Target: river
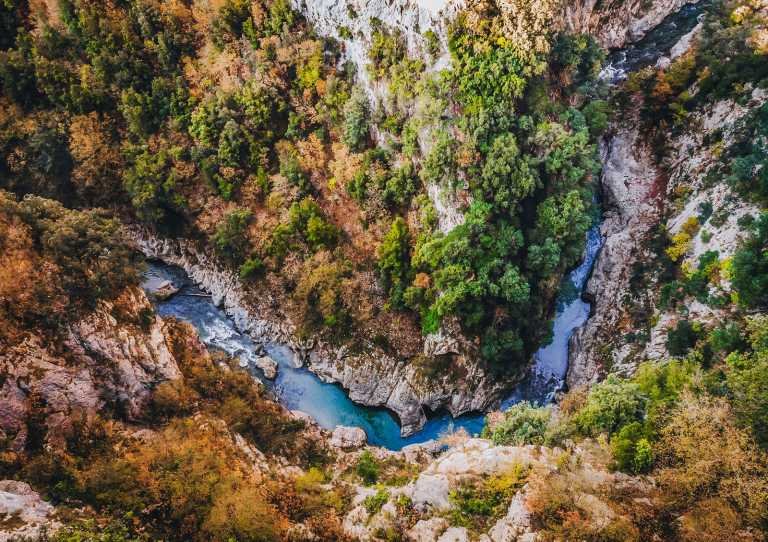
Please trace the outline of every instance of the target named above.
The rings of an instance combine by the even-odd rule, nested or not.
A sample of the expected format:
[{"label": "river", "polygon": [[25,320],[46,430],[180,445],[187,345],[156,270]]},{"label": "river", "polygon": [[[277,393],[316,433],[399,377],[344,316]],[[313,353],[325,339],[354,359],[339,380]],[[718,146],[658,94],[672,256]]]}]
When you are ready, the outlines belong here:
[{"label": "river", "polygon": [[[370,443],[398,451],[405,445],[427,441],[461,428],[474,435],[480,432],[484,424],[484,415],[480,413],[454,418],[445,413],[430,417],[422,430],[408,437],[401,437],[399,424],[393,414],[384,409],[367,407],[352,402],[340,386],[324,382],[305,367],[297,367],[293,353],[287,346],[273,343],[260,347],[245,334],[239,332],[232,321],[224,311],[213,304],[211,297],[194,284],[181,268],[151,261],[145,276],[144,287],[151,292],[164,281],[169,281],[181,290],[173,296],[155,305],[160,316],[172,316],[194,325],[205,344],[222,350],[236,358],[268,387],[286,408],[309,413],[323,428],[332,429],[339,425],[362,427],[366,431]],[[567,368],[569,336],[588,319],[590,306],[581,299],[581,293],[601,244],[598,226],[589,230],[584,262],[567,276],[557,302],[553,341],[538,351],[529,376],[503,404],[507,406],[524,399],[541,404],[549,402],[556,391],[562,387]],[[277,379],[269,381],[252,363],[263,351],[279,364]]]},{"label": "river", "polygon": [[[230,318],[219,308],[192,282],[182,269],[157,262],[150,262],[144,286],[150,291],[165,279],[170,281],[181,290],[169,299],[156,303],[157,311],[163,316],[172,316],[194,324],[205,344],[225,351],[238,359],[269,387],[281,404],[292,410],[299,410],[311,415],[321,427],[331,429],[340,425],[361,427],[366,431],[370,444],[398,450],[406,445],[430,440],[461,428],[474,435],[480,432],[484,424],[484,415],[480,413],[453,418],[447,412],[432,416],[420,432],[405,438],[400,436],[400,428],[394,415],[383,409],[367,407],[353,403],[339,385],[323,382],[306,368],[297,366],[292,352],[286,345],[266,344],[263,350],[246,335],[239,332]],[[590,305],[582,299],[582,293],[602,243],[598,224],[587,233],[583,262],[565,277],[557,299],[552,341],[537,352],[528,376],[502,403],[503,410],[523,400],[539,404],[549,403],[563,385],[568,366],[568,343],[573,332],[585,323],[590,313]],[[625,78],[626,73],[655,63],[660,56],[667,54],[674,43],[694,27],[708,0],[704,0],[698,4],[684,6],[678,13],[670,16],[638,43],[610,55],[602,75],[612,85]],[[277,379],[269,381],[250,363],[264,351],[279,364]]]}]

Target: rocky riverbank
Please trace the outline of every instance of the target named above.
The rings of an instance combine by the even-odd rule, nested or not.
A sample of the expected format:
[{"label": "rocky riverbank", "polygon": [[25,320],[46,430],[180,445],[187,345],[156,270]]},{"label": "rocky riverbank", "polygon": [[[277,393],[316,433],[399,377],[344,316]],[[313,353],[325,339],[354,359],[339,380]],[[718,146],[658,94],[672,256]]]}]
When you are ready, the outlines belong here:
[{"label": "rocky riverbank", "polygon": [[[10,443],[9,450],[23,452],[30,438],[43,438],[48,445],[60,446],[69,435],[77,418],[90,420],[107,406],[119,409],[129,419],[136,419],[145,408],[155,386],[161,382],[180,378],[181,373],[166,343],[165,324],[162,319],[154,315],[150,304],[143,291],[137,288],[129,288],[113,302],[101,302],[96,310],[67,329],[63,345],[65,356],[36,336],[30,335],[25,341],[6,350],[0,360],[2,383],[0,390],[0,437]],[[44,434],[30,435],[30,415],[41,406],[44,410]]]},{"label": "rocky riverbank", "polygon": [[286,345],[294,352],[297,362],[303,364],[324,381],[341,383],[353,401],[368,406],[384,407],[396,413],[401,423],[401,435],[406,436],[419,430],[427,420],[427,409],[432,412],[446,410],[455,417],[468,412],[485,411],[496,405],[504,392],[524,375],[514,373],[503,380],[488,373],[475,360],[464,354],[465,346],[451,333],[442,333],[429,336],[424,342],[424,356],[450,358],[449,367],[443,372],[430,376],[417,364],[391,356],[371,342],[363,351],[352,351],[346,346],[336,347],[320,340],[303,341],[297,338],[296,328],[279,308],[279,300],[275,297],[257,297],[251,294],[234,273],[224,268],[190,240],[161,240],[142,232],[135,235],[138,247],[145,255],[183,268],[193,281],[212,295],[213,301],[231,317],[237,328],[261,345],[272,342]]}]

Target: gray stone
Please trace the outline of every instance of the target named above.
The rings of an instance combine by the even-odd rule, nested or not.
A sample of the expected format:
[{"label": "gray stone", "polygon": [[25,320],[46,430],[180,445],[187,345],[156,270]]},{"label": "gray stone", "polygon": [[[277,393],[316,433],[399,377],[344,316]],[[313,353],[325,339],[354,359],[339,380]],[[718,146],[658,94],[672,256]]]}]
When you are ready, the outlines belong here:
[{"label": "gray stone", "polygon": [[364,430],[358,427],[337,426],[333,431],[330,442],[331,446],[346,450],[354,449],[362,447],[367,442],[367,436]]},{"label": "gray stone", "polygon": [[35,540],[44,532],[52,533],[61,526],[53,518],[55,511],[54,507],[42,499],[27,483],[11,480],[1,480],[0,485],[0,525],[6,524],[0,527],[0,542],[8,542],[12,540]]},{"label": "gray stone", "polygon": [[268,356],[261,356],[254,361],[254,365],[261,370],[264,374],[265,378],[272,380],[276,378],[277,374],[278,366],[277,362]]},{"label": "gray stone", "polygon": [[465,527],[451,527],[444,532],[438,539],[437,542],[469,542],[469,533]]},{"label": "gray stone", "polygon": [[450,507],[449,494],[449,481],[447,476],[443,474],[421,474],[418,478],[415,483],[412,500],[415,507],[423,509],[427,507],[432,507],[436,509],[447,509]]},{"label": "gray stone", "polygon": [[411,542],[436,542],[439,536],[448,528],[448,524],[447,520],[441,517],[436,517],[432,518],[419,520],[410,530],[406,532],[406,539]]}]

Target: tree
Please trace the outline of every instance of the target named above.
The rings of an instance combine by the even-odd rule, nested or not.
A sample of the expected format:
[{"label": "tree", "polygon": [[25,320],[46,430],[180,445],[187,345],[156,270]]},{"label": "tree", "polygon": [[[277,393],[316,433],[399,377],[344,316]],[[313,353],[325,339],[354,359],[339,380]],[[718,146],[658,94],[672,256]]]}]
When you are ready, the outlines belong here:
[{"label": "tree", "polygon": [[344,126],[343,139],[345,144],[355,151],[359,151],[363,147],[367,140],[369,131],[369,107],[367,97],[360,87],[356,87],[346,104],[344,108]]},{"label": "tree", "polygon": [[171,225],[166,222],[181,212],[186,206],[185,198],[177,191],[178,187],[179,177],[174,166],[172,156],[177,149],[161,149],[156,152],[152,152],[144,146],[135,149],[129,168],[123,173],[123,185],[131,199],[132,206],[141,220],[157,225]]},{"label": "tree", "polygon": [[391,305],[396,308],[404,308],[404,292],[410,281],[410,245],[408,227],[403,217],[397,217],[393,222],[389,231],[383,240],[378,251],[378,266],[384,289],[388,292]]},{"label": "tree", "polygon": [[507,133],[499,136],[494,139],[482,170],[479,189],[480,197],[491,203],[500,210],[513,211],[519,202],[530,195],[539,184],[538,177],[529,157],[522,156],[513,134]]},{"label": "tree", "polygon": [[239,209],[230,212],[225,216],[223,221],[217,228],[212,238],[215,247],[218,254],[223,258],[233,264],[238,265],[246,259],[250,245],[247,233],[247,229],[252,216],[250,211],[245,209]]},{"label": "tree", "polygon": [[611,434],[623,426],[643,419],[647,402],[647,398],[642,394],[638,385],[628,381],[624,381],[613,375],[609,375],[604,381],[594,386],[590,391],[586,403],[576,415],[574,421],[582,432],[589,435],[596,435],[603,432]]},{"label": "tree", "polygon": [[668,331],[666,346],[670,354],[674,356],[680,356],[685,354],[694,346],[698,339],[698,334],[694,328],[694,326],[689,320],[679,320],[675,328]]},{"label": "tree", "polygon": [[741,245],[734,255],[732,262],[732,285],[734,290],[738,295],[738,303],[744,307],[768,307],[768,213],[763,213],[754,224],[754,230],[750,235]]},{"label": "tree", "polygon": [[527,401],[523,401],[514,405],[505,412],[502,420],[491,427],[486,426],[483,432],[483,437],[491,439],[494,444],[520,446],[531,444],[540,445],[544,443],[544,438],[550,422],[551,412],[548,408],[537,408]]}]

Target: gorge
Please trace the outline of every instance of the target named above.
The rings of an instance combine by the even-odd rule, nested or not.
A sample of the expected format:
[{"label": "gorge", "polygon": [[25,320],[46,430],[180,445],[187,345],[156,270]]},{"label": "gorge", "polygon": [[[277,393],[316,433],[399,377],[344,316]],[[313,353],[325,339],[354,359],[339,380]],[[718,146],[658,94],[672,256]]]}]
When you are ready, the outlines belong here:
[{"label": "gorge", "polygon": [[764,0],[167,0],[0,0],[0,542],[643,542],[764,542],[768,537],[768,3]]}]

